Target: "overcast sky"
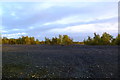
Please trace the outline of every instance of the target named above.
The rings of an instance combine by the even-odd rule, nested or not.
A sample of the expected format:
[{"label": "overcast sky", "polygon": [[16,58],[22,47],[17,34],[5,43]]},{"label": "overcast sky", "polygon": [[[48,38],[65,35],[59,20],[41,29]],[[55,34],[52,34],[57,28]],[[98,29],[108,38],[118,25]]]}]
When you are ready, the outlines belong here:
[{"label": "overcast sky", "polygon": [[44,37],[48,37],[50,38],[56,36],[57,36],[60,34],[64,35],[65,34],[69,35],[72,38],[76,41],[81,41],[88,36],[93,36],[94,31],[95,32],[101,34],[104,32],[107,32],[111,34],[115,37],[117,35],[118,31],[118,3],[116,2],[17,2],[7,3],[8,2],[4,3],[0,7],[0,16],[2,16],[2,24],[0,28],[0,31],[2,31],[2,36],[5,36],[9,38],[17,38],[21,36],[22,35],[34,36],[34,37],[39,39],[40,40],[44,40]]}]

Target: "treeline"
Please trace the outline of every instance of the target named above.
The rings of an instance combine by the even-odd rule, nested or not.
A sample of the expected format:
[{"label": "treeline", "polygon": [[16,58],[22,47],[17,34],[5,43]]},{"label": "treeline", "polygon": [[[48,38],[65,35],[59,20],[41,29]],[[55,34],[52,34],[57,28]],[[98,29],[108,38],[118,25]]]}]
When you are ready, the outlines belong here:
[{"label": "treeline", "polygon": [[117,34],[119,35],[115,38],[113,38],[113,36],[105,32],[106,33],[101,34],[103,35],[101,36],[98,34],[94,33],[94,37],[92,39],[89,35],[88,38],[87,40],[84,40],[84,44],[89,45],[120,45],[120,34]]},{"label": "treeline", "polygon": [[67,35],[59,35],[58,39],[57,37],[54,37],[51,39],[45,37],[45,44],[49,44],[56,45],[54,44],[63,45],[69,45],[73,44],[73,39],[72,39]]},{"label": "treeline", "polygon": [[37,38],[36,41],[34,37],[23,36],[17,39],[12,38],[8,39],[7,37],[3,37],[2,42],[2,44],[40,44],[39,40]]},{"label": "treeline", "polygon": [[59,35],[58,37],[54,37],[50,39],[45,37],[45,41],[40,41],[37,39],[36,39],[33,37],[24,36],[20,37],[17,39],[12,38],[8,39],[7,37],[3,37],[2,40],[2,44],[29,44],[27,45],[34,44],[42,44],[57,45],[68,45],[75,44],[90,45],[120,45],[120,34],[117,34],[119,35],[115,38],[113,38],[113,36],[105,32],[106,33],[101,34],[103,35],[101,36],[98,34],[94,33],[94,37],[92,39],[89,35],[88,38],[89,39],[87,39],[82,42],[74,42],[72,38],[71,38],[67,35]]},{"label": "treeline", "polygon": [[8,39],[7,37],[3,37],[2,42],[2,44],[47,44],[56,45],[54,44],[58,45],[56,44],[61,45],[68,45],[73,44],[73,40],[67,35],[59,35],[58,39],[57,37],[54,37],[51,39],[45,37],[45,41],[39,41],[39,40],[34,38],[34,37],[23,36],[17,39],[12,38]]}]

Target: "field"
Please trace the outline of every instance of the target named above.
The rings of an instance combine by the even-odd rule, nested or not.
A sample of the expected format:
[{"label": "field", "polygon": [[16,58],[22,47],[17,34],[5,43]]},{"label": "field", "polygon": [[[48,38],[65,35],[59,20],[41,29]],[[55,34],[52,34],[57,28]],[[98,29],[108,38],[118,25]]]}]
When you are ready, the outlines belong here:
[{"label": "field", "polygon": [[117,78],[118,65],[118,46],[95,46],[77,45],[62,46],[60,45],[3,45],[2,50],[3,50],[2,54],[3,66],[2,70],[3,70],[2,74],[3,78],[11,78],[9,77],[16,78],[58,78]]}]

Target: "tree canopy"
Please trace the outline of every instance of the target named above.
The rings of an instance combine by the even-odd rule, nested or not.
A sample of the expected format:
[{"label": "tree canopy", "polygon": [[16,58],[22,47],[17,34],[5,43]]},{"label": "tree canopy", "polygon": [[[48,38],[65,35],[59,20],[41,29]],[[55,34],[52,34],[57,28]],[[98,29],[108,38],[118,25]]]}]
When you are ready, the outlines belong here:
[{"label": "tree canopy", "polygon": [[45,42],[46,44],[50,44],[55,45],[55,44],[64,45],[69,45],[73,43],[73,40],[67,35],[59,35],[58,39],[57,37],[54,37],[51,39],[45,37]]},{"label": "tree canopy", "polygon": [[84,44],[89,45],[120,45],[120,34],[117,34],[119,35],[115,38],[113,38],[113,36],[105,32],[106,33],[101,34],[103,35],[101,36],[98,34],[94,33],[94,37],[92,38],[88,36],[88,39],[86,40],[84,40]]},{"label": "tree canopy", "polygon": [[120,34],[117,34],[119,35],[115,38],[113,38],[113,36],[105,32],[100,36],[99,34],[94,33],[94,37],[92,37],[88,36],[88,38],[82,42],[78,42],[72,41],[74,40],[67,35],[60,35],[57,37],[53,37],[50,39],[45,37],[45,41],[38,41],[40,40],[33,38],[35,37],[23,36],[16,39],[12,38],[8,39],[7,37],[3,37],[2,40],[2,44],[25,44],[29,45],[38,44],[42,44],[57,45],[67,45],[76,44],[80,44],[84,45],[82,44],[87,45],[120,45]]},{"label": "tree canopy", "polygon": [[34,37],[23,36],[17,39],[12,38],[8,39],[7,37],[3,37],[2,42],[4,44],[39,44],[39,40],[37,38],[36,41]]}]

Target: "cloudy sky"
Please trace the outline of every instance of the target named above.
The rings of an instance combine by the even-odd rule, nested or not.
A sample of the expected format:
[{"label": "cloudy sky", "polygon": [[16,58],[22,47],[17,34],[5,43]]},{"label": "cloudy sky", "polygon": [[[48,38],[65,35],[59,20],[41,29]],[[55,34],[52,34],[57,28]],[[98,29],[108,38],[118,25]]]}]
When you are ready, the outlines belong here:
[{"label": "cloudy sky", "polygon": [[30,36],[34,36],[34,37],[39,39],[40,40],[44,40],[44,37],[46,37],[50,38],[56,36],[57,36],[60,34],[64,35],[65,34],[69,35],[72,38],[76,41],[81,41],[88,36],[93,36],[94,31],[95,32],[101,34],[104,32],[107,32],[111,34],[115,37],[117,35],[118,31],[118,3],[116,2],[81,2],[75,1],[71,2],[54,2],[51,1],[47,2],[10,2],[12,3],[4,2],[0,7],[0,15],[2,18],[2,24],[0,28],[1,33],[2,31],[2,36],[5,36],[9,38],[17,38],[21,36],[22,35],[26,36],[26,35]]}]

